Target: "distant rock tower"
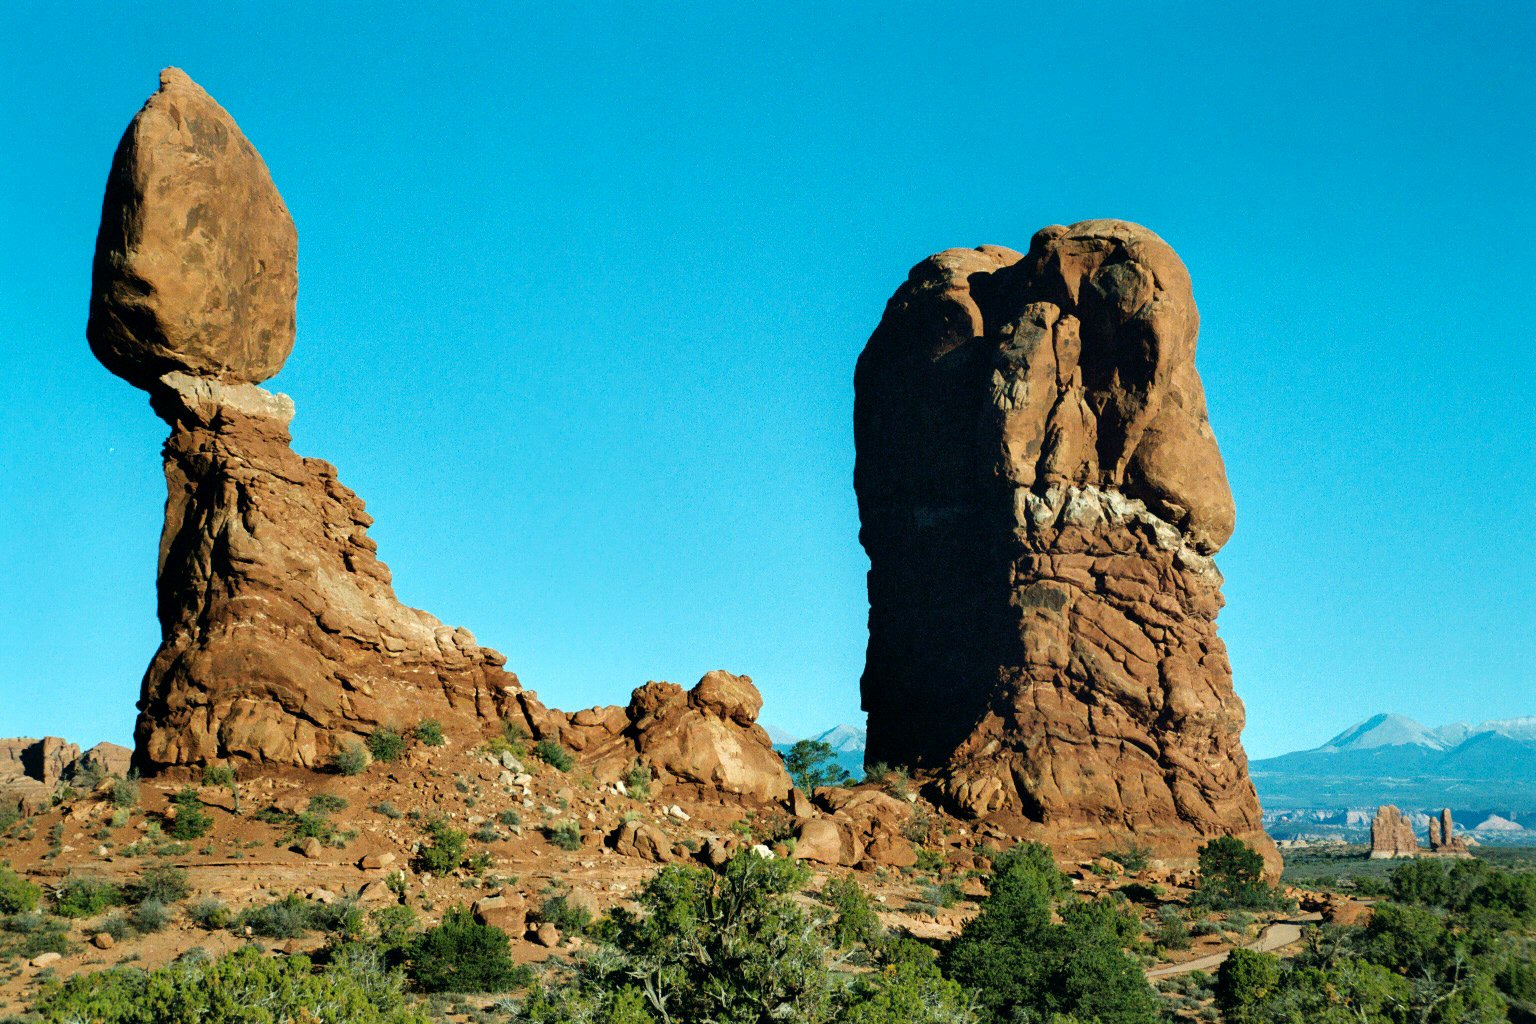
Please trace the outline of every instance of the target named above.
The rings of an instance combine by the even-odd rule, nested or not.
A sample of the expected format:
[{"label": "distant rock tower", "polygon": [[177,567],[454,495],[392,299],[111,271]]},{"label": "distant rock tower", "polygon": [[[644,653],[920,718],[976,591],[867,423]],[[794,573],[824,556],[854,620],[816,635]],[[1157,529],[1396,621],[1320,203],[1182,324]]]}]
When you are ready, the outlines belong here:
[{"label": "distant rock tower", "polygon": [[1065,850],[1093,853],[1134,840],[1167,857],[1188,859],[1210,837],[1232,834],[1254,844],[1276,870],[1279,854],[1265,833],[1239,735],[1245,719],[1216,624],[1222,578],[1211,557],[1233,532],[1233,502],[1194,363],[1199,320],[1187,271],[1170,246],[1144,227],[1100,219],[1040,231],[1025,254],[994,246],[946,250],[919,263],[896,292],[858,362],[855,378],[856,487],[869,572],[870,634],[861,694],[868,717],[868,759],[933,771],[952,806]]},{"label": "distant rock tower", "polygon": [[297,456],[289,446],[293,402],[255,386],[278,372],[294,345],[297,239],[293,222],[261,158],[228,114],[182,71],[171,67],[121,139],[108,178],[94,264],[88,336],[93,352],[109,370],[150,394],[152,407],[172,428],[163,451],[168,497],[157,575],[162,642],[144,677],[136,733],[136,762],[148,770],[225,758],[316,766],[338,747],[382,725],[399,728],[437,717],[450,733],[477,738],[483,721],[497,718],[519,686],[499,654],[476,643],[472,635],[398,603],[366,530],[373,520],[327,462]]},{"label": "distant rock tower", "polygon": [[1419,856],[1422,852],[1411,823],[1395,805],[1384,805],[1378,808],[1371,825],[1371,859],[1388,859]]}]

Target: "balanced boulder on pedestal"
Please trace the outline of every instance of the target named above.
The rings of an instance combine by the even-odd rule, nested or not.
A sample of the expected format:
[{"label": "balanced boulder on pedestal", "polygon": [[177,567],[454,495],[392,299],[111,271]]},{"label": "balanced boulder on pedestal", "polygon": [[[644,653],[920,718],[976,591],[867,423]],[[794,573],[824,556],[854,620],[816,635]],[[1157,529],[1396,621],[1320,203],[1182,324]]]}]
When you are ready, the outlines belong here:
[{"label": "balanced boulder on pedestal", "polygon": [[226,759],[313,766],[377,727],[408,728],[426,717],[440,720],[448,734],[478,740],[485,722],[499,718],[519,686],[499,653],[477,645],[472,635],[398,602],[366,531],[372,520],[329,463],[299,456],[289,447],[293,402],[256,386],[279,370],[294,345],[297,241],[293,223],[261,158],[226,112],[183,72],[167,68],[155,93],[129,126],[117,150],[108,180],[94,266],[88,338],[97,356],[110,371],[150,393],[152,407],[172,428],[163,453],[169,495],[160,547],[158,586],[162,641],[144,678],[136,732],[136,761],[146,770]]}]

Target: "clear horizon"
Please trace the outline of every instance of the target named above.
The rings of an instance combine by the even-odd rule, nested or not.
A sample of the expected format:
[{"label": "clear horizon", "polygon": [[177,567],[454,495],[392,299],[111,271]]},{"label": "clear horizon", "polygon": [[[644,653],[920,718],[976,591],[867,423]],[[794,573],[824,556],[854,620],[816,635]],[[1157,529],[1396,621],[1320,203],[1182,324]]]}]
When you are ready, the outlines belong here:
[{"label": "clear horizon", "polygon": [[129,743],[140,678],[158,642],[153,575],[165,495],[158,453],[166,432],[143,395],[97,365],[84,340],[90,266],[106,170],[119,137],[168,64],[182,67],[228,109],[266,160],[300,230],[298,341],[285,370],[265,386],[295,399],[294,449],[334,463],[377,520],[371,532],[402,601],[473,632],[550,705],[618,704],[649,678],[690,684],[714,667],[752,676],[766,696],[762,720],[802,735],[857,721],[867,608],[852,479],[852,364],[907,269],[934,250],[991,243],[1022,249],[1044,225],[1115,216],[1156,230],[1189,264],[1203,320],[1198,363],[1237,503],[1238,532],[1216,559],[1227,579],[1220,627],[1249,716],[1244,743],[1253,759],[1314,746],[1381,711],[1435,725],[1536,715],[1536,534],[1525,520],[1536,499],[1535,255],[1522,242],[1536,226],[1534,7],[1506,2],[1460,12],[1421,2],[1379,16],[1319,3],[1065,11],[1042,6],[937,18],[913,5],[852,6],[800,21],[700,5],[514,10],[377,5],[367,14],[167,3],[151,11],[27,5],[14,21],[7,136],[17,142],[0,175],[6,246],[0,372],[10,384],[0,443],[11,456],[0,489],[0,733]]}]

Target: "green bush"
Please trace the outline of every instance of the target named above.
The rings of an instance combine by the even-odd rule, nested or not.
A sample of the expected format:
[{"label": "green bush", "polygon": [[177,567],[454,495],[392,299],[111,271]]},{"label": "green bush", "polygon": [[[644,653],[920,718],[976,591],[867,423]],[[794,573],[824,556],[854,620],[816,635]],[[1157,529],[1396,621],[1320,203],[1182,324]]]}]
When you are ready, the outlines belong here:
[{"label": "green bush", "polygon": [[344,776],[355,776],[364,772],[369,765],[369,757],[367,752],[361,745],[354,743],[349,743],[341,749],[333,753],[330,762],[330,766],[333,771]]},{"label": "green bush", "polygon": [[532,975],[525,970],[519,970],[510,957],[507,934],[498,928],[477,923],[467,909],[455,906],[446,913],[441,924],[424,932],[408,945],[406,953],[406,971],[415,986],[425,992],[501,992],[520,984],[526,984]]},{"label": "green bush", "polygon": [[430,747],[439,747],[444,745],[446,741],[441,725],[438,721],[430,719],[424,719],[416,727],[413,732],[414,738],[423,744]]},{"label": "green bush", "polygon": [[295,894],[291,894],[262,906],[246,908],[236,915],[230,925],[230,930],[238,934],[249,928],[253,935],[274,939],[291,939],[301,937],[313,930],[313,905]]},{"label": "green bush", "polygon": [[[1141,927],[1124,909],[1124,903],[1107,900],[1085,903],[1075,899],[1047,848],[1037,844],[1022,844],[995,859],[987,901],[944,952],[942,962],[950,978],[976,991],[991,1020],[1048,1019],[1052,1014],[1073,1015],[1102,1024],[1155,1024],[1159,1019],[1157,1000],[1136,960],[1125,951]],[[1053,923],[1053,910],[1062,917],[1062,924]]]},{"label": "green bush", "polygon": [[405,751],[406,741],[400,734],[387,728],[379,728],[369,735],[366,741],[368,751],[376,761],[388,763],[398,761]]},{"label": "green bush", "polygon": [[114,779],[109,795],[109,799],[113,806],[122,809],[130,809],[138,804],[140,796],[139,782],[136,774],[131,773],[128,777]]},{"label": "green bush", "polygon": [[860,945],[872,946],[881,940],[883,931],[872,903],[856,880],[850,878],[831,878],[823,887],[819,895],[834,913],[828,936],[835,947],[844,948]]},{"label": "green bush", "polygon": [[651,786],[654,782],[654,776],[649,766],[637,760],[626,772],[623,778],[626,792],[633,799],[644,800],[649,798]]},{"label": "green bush", "polygon": [[849,779],[849,773],[836,763],[836,753],[830,745],[823,741],[801,740],[795,743],[783,758],[786,769],[796,787],[807,794],[820,787],[841,785]]},{"label": "green bush", "polygon": [[517,827],[521,825],[521,816],[519,812],[513,809],[507,809],[498,813],[497,820],[501,825],[508,827]]},{"label": "green bush", "polygon": [[236,781],[235,769],[228,765],[214,765],[210,764],[203,767],[201,775],[202,784],[206,786],[218,786],[233,787]]},{"label": "green bush", "polygon": [[1244,842],[1232,836],[1222,836],[1203,845],[1198,853],[1199,877],[1198,888],[1191,901],[1194,905],[1215,909],[1274,909],[1281,905],[1278,893],[1263,880],[1264,865],[1262,857]]},{"label": "green bush", "polygon": [[1109,859],[1118,863],[1128,872],[1135,873],[1145,870],[1150,862],[1150,850],[1132,840],[1123,848],[1109,851],[1104,855]]},{"label": "green bush", "polygon": [[124,900],[124,895],[120,887],[104,880],[86,876],[78,876],[69,879],[53,893],[54,910],[59,916],[74,919],[96,916],[108,908],[121,904]]},{"label": "green bush", "polygon": [[1230,1024],[1246,1024],[1257,1019],[1250,1015],[1275,989],[1280,979],[1280,960],[1274,955],[1238,947],[1232,950],[1216,972],[1215,1001]]},{"label": "green bush", "polygon": [[40,888],[25,879],[7,867],[0,865],[0,914],[15,914],[31,912],[37,906],[41,893]]},{"label": "green bush", "polygon": [[307,957],[266,958],[252,946],[216,959],[186,957],[166,967],[150,971],[126,968],[76,975],[63,983],[45,989],[32,1008],[47,1022],[89,1021],[93,1024],[273,1024],[308,1021],[330,1024],[431,1024],[429,1016],[406,1001],[401,973],[388,969],[366,950],[349,951],[318,971]]},{"label": "green bush", "polygon": [[593,923],[592,914],[584,907],[574,904],[564,892],[545,898],[535,914],[537,921],[553,924],[564,936],[584,935]]},{"label": "green bush", "polygon": [[209,896],[201,899],[191,905],[187,910],[187,917],[198,927],[212,931],[221,930],[229,926],[234,916],[221,899]]},{"label": "green bush", "polygon": [[533,755],[561,772],[568,772],[574,764],[574,759],[569,751],[556,742],[549,740],[542,740],[533,747]]},{"label": "green bush", "polygon": [[165,904],[153,899],[148,899],[137,904],[130,913],[129,919],[134,929],[143,934],[150,934],[161,930],[169,923],[171,915]]},{"label": "green bush", "polygon": [[468,838],[465,833],[451,827],[443,819],[433,819],[425,828],[427,839],[421,846],[418,853],[418,859],[421,867],[433,875],[444,876],[465,864]]},{"label": "green bush", "polygon": [[573,820],[563,820],[545,827],[544,831],[546,837],[551,844],[563,850],[572,851],[580,849],[582,844],[582,838],[579,824]]},{"label": "green bush", "polygon": [[404,813],[388,801],[382,801],[372,807],[375,812],[387,818],[394,819],[399,819],[404,817]]},{"label": "green bush", "polygon": [[190,895],[191,889],[186,870],[170,865],[158,865],[146,869],[135,882],[129,883],[124,890],[127,901],[134,903],[152,901],[164,904],[176,903]]},{"label": "green bush", "polygon": [[207,814],[196,790],[186,786],[171,799],[176,815],[165,827],[165,833],[175,840],[189,841],[202,837],[212,830],[213,819]]}]

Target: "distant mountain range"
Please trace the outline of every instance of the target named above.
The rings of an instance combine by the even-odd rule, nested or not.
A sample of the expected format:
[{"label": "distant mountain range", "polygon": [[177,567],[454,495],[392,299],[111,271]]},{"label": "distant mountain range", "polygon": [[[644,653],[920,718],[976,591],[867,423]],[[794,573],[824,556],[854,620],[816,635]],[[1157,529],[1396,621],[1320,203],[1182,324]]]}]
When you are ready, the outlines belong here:
[{"label": "distant mountain range", "polygon": [[1266,812],[1300,809],[1369,807],[1391,802],[1406,810],[1440,807],[1483,809],[1529,826],[1536,825],[1536,715],[1474,724],[1460,722],[1431,729],[1406,716],[1383,713],[1350,727],[1319,747],[1252,762],[1251,772]]},{"label": "distant mountain range", "polygon": [[[863,777],[866,736],[866,729],[863,725],[841,724],[806,738],[828,744],[834,752],[836,762],[856,778]],[[765,725],[776,750],[784,754],[801,738],[771,725]]]}]

